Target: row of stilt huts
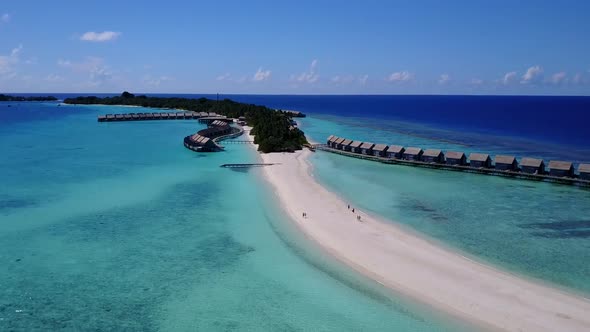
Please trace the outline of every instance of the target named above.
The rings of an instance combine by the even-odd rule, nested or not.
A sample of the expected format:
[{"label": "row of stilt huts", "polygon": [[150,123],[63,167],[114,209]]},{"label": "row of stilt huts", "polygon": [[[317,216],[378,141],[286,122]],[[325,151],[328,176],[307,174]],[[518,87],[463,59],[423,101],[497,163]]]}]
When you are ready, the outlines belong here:
[{"label": "row of stilt huts", "polygon": [[112,114],[100,115],[97,117],[98,122],[130,121],[155,120],[179,120],[202,119],[219,119],[226,118],[212,112],[201,112],[184,111],[180,112],[152,112]]},{"label": "row of stilt huts", "polygon": [[197,133],[184,137],[184,146],[189,149],[198,152],[211,152],[222,151],[223,147],[218,144],[215,140],[221,137],[228,136],[239,132],[239,129],[231,126],[228,122],[220,120],[214,120],[209,123],[207,128],[200,130]]},{"label": "row of stilt huts", "polygon": [[454,151],[444,152],[438,149],[430,149],[424,150],[417,147],[405,147],[397,145],[374,144],[370,142],[356,141],[331,135],[327,140],[327,147],[355,154],[422,163],[446,165],[461,166],[478,169],[486,169],[519,173],[537,175],[546,175],[561,178],[578,178],[584,180],[590,180],[590,164],[580,164],[576,173],[572,162],[550,160],[547,166],[542,159],[524,157],[519,162],[514,156],[504,155],[496,155],[493,161],[489,154],[479,153],[472,153],[467,156],[464,152]]}]

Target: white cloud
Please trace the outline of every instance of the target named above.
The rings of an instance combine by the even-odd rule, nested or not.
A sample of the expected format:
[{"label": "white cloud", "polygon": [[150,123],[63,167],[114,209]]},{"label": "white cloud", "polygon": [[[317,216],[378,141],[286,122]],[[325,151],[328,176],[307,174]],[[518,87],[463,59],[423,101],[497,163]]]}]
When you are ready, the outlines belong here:
[{"label": "white cloud", "polygon": [[407,71],[403,71],[399,72],[395,72],[388,76],[386,80],[390,82],[406,82],[410,81],[414,79],[414,74]]},{"label": "white cloud", "polygon": [[97,42],[103,42],[117,39],[121,34],[120,32],[109,31],[99,32],[94,32],[90,31],[83,34],[80,38],[80,40],[84,41]]},{"label": "white cloud", "polygon": [[231,76],[229,73],[225,73],[225,74],[220,75],[216,77],[216,80],[219,81],[230,80]]},{"label": "white cloud", "polygon": [[444,85],[450,82],[451,78],[450,79],[450,75],[445,73],[446,74],[441,74],[438,81],[439,84]]},{"label": "white cloud", "polygon": [[253,77],[253,81],[257,81],[256,82],[269,80],[271,76],[271,71],[269,70],[263,70],[261,66],[254,75]]},{"label": "white cloud", "polygon": [[46,81],[51,82],[60,82],[64,81],[64,78],[59,75],[55,74],[49,74],[45,79]]},{"label": "white cloud", "polygon": [[576,84],[577,85],[584,85],[588,83],[590,83],[590,75],[587,74],[589,73],[583,73],[578,72],[580,73],[576,73],[572,79],[572,83]]},{"label": "white cloud", "polygon": [[352,82],[355,80],[354,76],[350,75],[348,75],[342,76],[338,75],[331,78],[331,82],[335,84],[347,84]]},{"label": "white cloud", "polygon": [[105,65],[104,61],[102,58],[90,56],[79,62],[75,62],[70,60],[66,60],[60,59],[56,62],[60,66],[69,69],[75,72],[87,75],[89,80],[86,85],[91,87],[95,87],[103,84],[104,82],[109,81],[113,78],[113,74],[109,67],[110,66]]},{"label": "white cloud", "polygon": [[145,75],[143,78],[143,83],[146,85],[154,87],[158,87],[164,82],[171,81],[174,79],[172,78],[167,76],[153,77],[150,75]]},{"label": "white cloud", "polygon": [[15,71],[15,67],[20,61],[20,54],[23,48],[22,44],[17,47],[11,50],[10,55],[0,55],[0,74],[2,78],[7,79],[11,79],[16,75]]},{"label": "white cloud", "polygon": [[521,84],[533,84],[537,83],[541,81],[543,77],[543,70],[540,66],[536,66],[530,67],[522,77],[521,82]]},{"label": "white cloud", "polygon": [[508,85],[516,81],[517,75],[518,74],[514,71],[513,71],[505,74],[502,80],[502,82],[504,85]]},{"label": "white cloud", "polygon": [[478,86],[483,84],[484,83],[483,80],[477,78],[473,78],[470,83],[472,85]]},{"label": "white cloud", "polygon": [[366,74],[359,77],[359,83],[364,86],[364,84],[365,86],[368,80],[369,76],[369,75]]},{"label": "white cloud", "polygon": [[11,18],[10,14],[6,13],[5,13],[0,16],[0,21],[4,22],[2,23],[6,23],[10,22]]},{"label": "white cloud", "polygon": [[560,72],[553,74],[551,77],[550,82],[557,85],[564,83],[567,81],[566,76],[567,76],[565,72]]},{"label": "white cloud", "polygon": [[290,80],[302,83],[314,83],[318,81],[319,79],[319,74],[317,74],[317,70],[318,60],[314,59],[311,63],[308,71],[306,71],[298,75],[292,75]]}]

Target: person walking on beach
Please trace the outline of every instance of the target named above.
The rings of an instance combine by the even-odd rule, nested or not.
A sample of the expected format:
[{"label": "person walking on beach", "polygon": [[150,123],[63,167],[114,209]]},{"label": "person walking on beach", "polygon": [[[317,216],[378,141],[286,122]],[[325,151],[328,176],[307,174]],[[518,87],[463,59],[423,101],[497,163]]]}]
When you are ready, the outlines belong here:
[{"label": "person walking on beach", "polygon": [[352,207],[352,213],[356,212],[355,211],[354,207],[353,209]]},{"label": "person walking on beach", "polygon": [[348,204],[347,208],[350,209],[350,205]]}]

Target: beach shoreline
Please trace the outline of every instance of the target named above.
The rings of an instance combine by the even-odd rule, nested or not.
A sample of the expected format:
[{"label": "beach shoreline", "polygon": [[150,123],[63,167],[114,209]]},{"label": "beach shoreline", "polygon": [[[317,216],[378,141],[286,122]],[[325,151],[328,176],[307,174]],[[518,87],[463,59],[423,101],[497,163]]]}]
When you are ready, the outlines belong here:
[{"label": "beach shoreline", "polygon": [[[445,247],[438,246],[424,237],[370,214],[356,210],[354,214],[342,199],[319,184],[313,177],[312,166],[307,159],[312,152],[305,150],[292,153],[261,154],[262,162],[279,164],[262,169],[263,177],[272,187],[284,210],[300,231],[332,256],[364,275],[390,289],[486,330],[531,331],[575,331],[590,330],[590,320],[585,313],[590,312],[590,300],[502,271],[471,259]],[[361,215],[361,221],[356,220],[357,215]],[[303,211],[308,215],[304,219]]]}]

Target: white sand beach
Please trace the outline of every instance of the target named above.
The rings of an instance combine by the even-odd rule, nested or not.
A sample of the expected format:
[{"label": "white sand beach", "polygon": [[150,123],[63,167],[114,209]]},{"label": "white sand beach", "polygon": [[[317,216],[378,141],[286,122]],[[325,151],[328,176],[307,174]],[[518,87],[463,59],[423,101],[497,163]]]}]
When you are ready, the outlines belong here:
[{"label": "white sand beach", "polygon": [[[347,203],[317,183],[313,177],[313,170],[307,158],[312,152],[306,150],[293,153],[261,154],[263,162],[279,164],[263,168],[263,173],[274,189],[285,210],[303,233],[338,259],[381,284],[461,319],[469,321],[485,329],[515,331],[590,331],[590,300],[523,278],[510,274],[472,260],[391,223],[357,210],[354,214],[347,208]],[[363,219],[359,222],[356,218],[357,213]],[[307,212],[307,218],[302,217],[303,212]]]}]

